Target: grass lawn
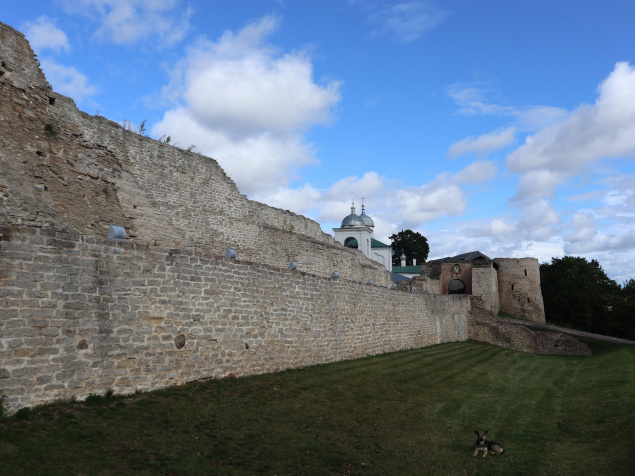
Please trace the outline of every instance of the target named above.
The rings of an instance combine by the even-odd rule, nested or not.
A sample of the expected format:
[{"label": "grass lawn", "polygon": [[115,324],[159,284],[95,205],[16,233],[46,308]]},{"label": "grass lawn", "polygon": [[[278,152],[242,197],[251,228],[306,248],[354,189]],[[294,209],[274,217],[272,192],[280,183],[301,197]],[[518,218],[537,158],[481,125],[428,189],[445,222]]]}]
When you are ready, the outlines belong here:
[{"label": "grass lawn", "polygon": [[[475,342],[445,344],[357,360],[253,377],[206,382],[129,397],[93,398],[86,402],[55,404],[24,411],[0,422],[0,474],[93,475],[129,474],[312,475],[612,475],[635,475],[635,347],[585,340],[593,349],[592,357],[536,356]],[[505,454],[473,457],[474,429],[490,429],[490,437],[505,447]]]}]

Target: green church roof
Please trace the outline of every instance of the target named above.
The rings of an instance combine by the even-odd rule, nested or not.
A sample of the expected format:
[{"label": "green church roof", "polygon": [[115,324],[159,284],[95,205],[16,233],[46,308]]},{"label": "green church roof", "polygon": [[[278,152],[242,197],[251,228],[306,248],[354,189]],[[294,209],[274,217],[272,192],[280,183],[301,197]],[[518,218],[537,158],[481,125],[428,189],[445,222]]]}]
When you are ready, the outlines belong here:
[{"label": "green church roof", "polygon": [[371,248],[384,248],[389,247],[392,245],[388,245],[377,240],[373,238],[371,238]]},{"label": "green church roof", "polygon": [[421,272],[421,265],[418,265],[414,266],[394,266],[392,267],[392,271],[393,273],[397,273],[404,274],[402,273],[415,274],[420,274]]}]

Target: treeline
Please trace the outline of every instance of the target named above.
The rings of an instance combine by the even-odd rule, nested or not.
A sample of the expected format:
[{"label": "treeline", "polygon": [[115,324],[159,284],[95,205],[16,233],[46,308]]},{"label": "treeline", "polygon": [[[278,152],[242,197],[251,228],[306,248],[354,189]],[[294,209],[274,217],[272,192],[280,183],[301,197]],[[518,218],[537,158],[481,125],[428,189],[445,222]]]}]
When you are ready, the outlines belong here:
[{"label": "treeline", "polygon": [[561,258],[552,258],[551,263],[542,263],[540,267],[541,285],[547,322],[556,325],[569,327],[584,331],[635,340],[635,279],[632,278],[620,285],[606,275],[597,260],[588,261],[582,257],[565,256]]}]

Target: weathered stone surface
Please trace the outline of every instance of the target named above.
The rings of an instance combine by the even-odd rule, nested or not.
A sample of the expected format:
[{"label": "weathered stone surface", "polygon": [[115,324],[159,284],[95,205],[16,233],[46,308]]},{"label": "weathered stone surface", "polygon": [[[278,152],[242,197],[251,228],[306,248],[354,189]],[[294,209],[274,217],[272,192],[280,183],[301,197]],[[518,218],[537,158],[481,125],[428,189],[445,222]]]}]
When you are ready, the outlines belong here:
[{"label": "weathered stone surface", "polygon": [[[175,249],[175,260],[179,259],[176,249],[186,249],[221,255],[230,247],[236,249],[239,259],[285,268],[292,259],[298,263],[298,270],[329,277],[337,268],[343,278],[366,283],[371,278],[376,285],[391,286],[389,274],[382,265],[365,258],[360,251],[343,247],[322,231],[318,223],[308,218],[247,199],[214,159],[169,145],[132,132],[105,118],[86,114],[78,110],[73,101],[52,91],[23,35],[0,22],[0,71],[7,71],[0,78],[0,226],[10,225],[65,228],[88,236],[106,237],[110,223],[127,229],[129,241],[142,246],[159,246]],[[72,240],[51,242],[59,248],[76,246]]]},{"label": "weathered stone surface", "polygon": [[[74,396],[80,398],[112,388],[118,393],[154,389],[202,378],[254,374],[366,356],[446,342],[463,341],[468,338],[469,297],[404,293],[340,278],[335,279],[187,250],[175,251],[161,247],[138,247],[133,243],[120,243],[69,233],[33,228],[4,228],[0,234],[0,268],[18,270],[38,261],[29,271],[29,280],[12,281],[11,286],[22,291],[4,304],[17,325],[0,326],[0,345],[8,355],[0,354],[2,388],[12,409]],[[5,249],[19,251],[19,255],[5,253]],[[55,307],[46,295],[55,295]],[[39,284],[48,283],[45,292]]]},{"label": "weathered stone surface", "polygon": [[540,284],[540,273],[538,260],[534,258],[495,258],[494,262],[498,265],[498,286],[500,290],[500,309],[505,312],[515,317],[529,319],[535,322],[545,323],[544,307]]},{"label": "weathered stone surface", "polygon": [[[360,251],[343,247],[321,231],[316,221],[246,199],[215,160],[125,130],[116,123],[78,111],[73,101],[52,91],[23,35],[0,22],[0,377],[10,410],[67,398],[103,393],[111,387],[117,394],[149,390],[206,378],[248,375],[468,339],[469,296],[450,296],[391,291],[389,274],[381,264],[366,259]],[[110,223],[125,227],[130,238],[121,243],[105,240]],[[222,258],[228,246],[237,250],[237,259]],[[298,262],[298,270],[285,269],[291,260]],[[557,346],[566,347],[571,344],[560,340]],[[340,278],[330,278],[337,268]]]},{"label": "weathered stone surface", "polygon": [[560,333],[533,331],[522,325],[514,324],[503,319],[492,316],[487,313],[473,309],[473,314],[468,326],[468,332],[469,338],[506,348],[530,353],[552,355],[591,355],[591,350],[587,345],[568,335]]}]

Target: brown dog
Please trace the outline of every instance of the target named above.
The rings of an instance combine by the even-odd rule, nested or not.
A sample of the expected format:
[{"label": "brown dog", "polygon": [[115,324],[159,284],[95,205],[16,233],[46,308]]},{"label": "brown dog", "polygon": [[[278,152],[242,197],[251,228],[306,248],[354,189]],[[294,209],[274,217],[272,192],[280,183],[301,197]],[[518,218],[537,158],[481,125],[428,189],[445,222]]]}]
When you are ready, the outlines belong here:
[{"label": "brown dog", "polygon": [[479,451],[484,451],[483,458],[487,455],[489,451],[500,454],[504,453],[504,449],[497,443],[492,441],[487,441],[486,436],[489,430],[483,431],[474,430],[478,438],[475,445],[475,450],[473,456],[477,456]]}]

